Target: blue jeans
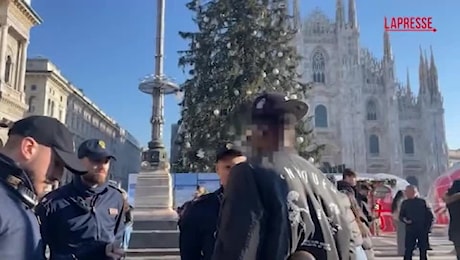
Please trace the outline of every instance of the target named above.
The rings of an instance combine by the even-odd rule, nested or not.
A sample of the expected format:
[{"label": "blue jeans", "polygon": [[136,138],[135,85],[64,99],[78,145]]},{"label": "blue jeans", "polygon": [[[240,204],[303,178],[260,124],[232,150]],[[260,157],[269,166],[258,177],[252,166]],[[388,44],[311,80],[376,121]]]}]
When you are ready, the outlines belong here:
[{"label": "blue jeans", "polygon": [[125,229],[123,239],[123,249],[126,250],[128,249],[131,233],[133,229],[132,224],[125,226]]},{"label": "blue jeans", "polygon": [[356,260],[367,260],[367,256],[362,246],[360,246],[355,248],[356,256]]}]

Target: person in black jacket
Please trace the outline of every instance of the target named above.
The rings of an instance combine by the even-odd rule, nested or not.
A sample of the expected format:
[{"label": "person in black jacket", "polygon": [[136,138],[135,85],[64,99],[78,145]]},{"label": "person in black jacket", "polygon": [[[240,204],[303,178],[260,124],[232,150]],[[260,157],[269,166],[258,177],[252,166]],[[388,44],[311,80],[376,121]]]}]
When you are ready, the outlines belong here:
[{"label": "person in black jacket", "polygon": [[427,260],[427,255],[429,234],[434,218],[433,212],[425,200],[418,197],[418,192],[416,187],[412,185],[408,185],[405,191],[407,199],[402,202],[399,215],[399,219],[405,224],[406,235],[405,236],[405,249],[404,260],[412,260],[413,251],[418,243],[420,254],[420,260]]},{"label": "person in black jacket", "polygon": [[455,248],[457,259],[460,260],[460,180],[455,180],[452,185],[448,190],[443,199],[444,199],[447,208],[450,216],[449,220],[448,234],[449,240],[453,242]]},{"label": "person in black jacket", "polygon": [[224,195],[213,260],[286,260],[292,254],[299,251],[307,251],[317,259],[349,260],[351,234],[345,218],[341,213],[340,198],[341,194],[322,172],[305,159],[299,156],[294,147],[296,141],[295,124],[307,114],[308,106],[304,102],[288,99],[283,95],[276,93],[264,93],[256,98],[251,106],[252,129],[246,132],[250,137],[251,163],[239,163],[232,168]]},{"label": "person in black jacket", "polygon": [[180,250],[181,260],[207,260],[211,259],[214,247],[217,224],[224,188],[226,186],[231,167],[236,164],[247,159],[241,151],[229,143],[225,143],[218,151],[216,157],[216,171],[219,176],[221,184],[220,188],[214,192],[202,195],[192,201],[182,210],[179,224],[180,232],[179,246]]}]

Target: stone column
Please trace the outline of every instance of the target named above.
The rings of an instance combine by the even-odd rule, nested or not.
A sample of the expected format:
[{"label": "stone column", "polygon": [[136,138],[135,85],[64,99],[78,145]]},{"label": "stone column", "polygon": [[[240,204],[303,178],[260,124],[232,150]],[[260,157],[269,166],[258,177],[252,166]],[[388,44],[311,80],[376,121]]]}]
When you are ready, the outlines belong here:
[{"label": "stone column", "polygon": [[17,79],[18,89],[17,89],[21,94],[21,101],[25,102],[25,95],[24,91],[25,91],[24,87],[25,83],[25,78],[26,70],[28,41],[24,40],[25,41],[21,41],[20,46],[19,54],[18,75],[18,81]]},{"label": "stone column", "polygon": [[0,82],[4,82],[5,66],[6,56],[7,42],[9,25],[5,24],[6,25],[2,25],[0,31],[0,65]]}]

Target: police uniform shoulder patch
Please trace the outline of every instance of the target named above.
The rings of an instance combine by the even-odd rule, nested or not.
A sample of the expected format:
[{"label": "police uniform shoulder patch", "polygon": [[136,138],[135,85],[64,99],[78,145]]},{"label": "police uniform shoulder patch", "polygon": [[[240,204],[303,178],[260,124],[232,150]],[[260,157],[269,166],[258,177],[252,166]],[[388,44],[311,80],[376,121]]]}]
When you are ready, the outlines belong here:
[{"label": "police uniform shoulder patch", "polygon": [[111,187],[111,188],[116,190],[122,194],[125,192],[122,188],[119,187],[115,184],[109,182],[109,185],[107,186]]}]

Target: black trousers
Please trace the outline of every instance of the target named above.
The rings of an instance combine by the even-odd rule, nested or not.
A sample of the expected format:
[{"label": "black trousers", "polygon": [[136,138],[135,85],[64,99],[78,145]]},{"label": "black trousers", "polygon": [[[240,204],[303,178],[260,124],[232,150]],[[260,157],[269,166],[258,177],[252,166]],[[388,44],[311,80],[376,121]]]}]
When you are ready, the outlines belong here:
[{"label": "black trousers", "polygon": [[429,234],[428,230],[418,229],[414,227],[408,228],[406,226],[405,245],[405,249],[404,260],[412,260],[413,252],[416,246],[418,246],[420,253],[420,260],[427,260],[427,250],[429,246]]}]

